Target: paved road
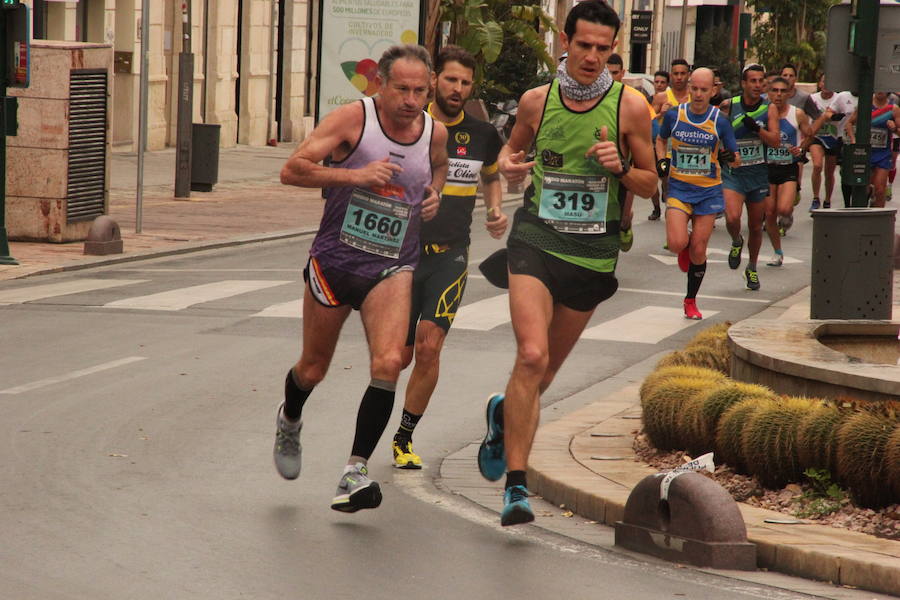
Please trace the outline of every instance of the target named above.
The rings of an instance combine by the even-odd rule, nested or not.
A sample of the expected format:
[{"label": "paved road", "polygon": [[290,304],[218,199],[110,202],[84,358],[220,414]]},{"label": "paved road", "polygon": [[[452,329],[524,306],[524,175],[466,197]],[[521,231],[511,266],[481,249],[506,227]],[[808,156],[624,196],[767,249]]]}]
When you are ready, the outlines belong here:
[{"label": "paved road", "polygon": [[[358,398],[368,379],[366,350],[358,318],[348,320],[328,379],[314,392],[305,411],[303,474],[297,482],[280,481],[270,463],[273,422],[285,371],[298,354],[300,272],[310,240],[293,240],[0,283],[0,335],[6,351],[0,357],[0,489],[0,588],[6,598],[48,600],[58,598],[415,598],[793,598],[809,596],[610,553],[534,527],[501,530],[495,514],[447,492],[457,482],[435,481],[440,460],[482,436],[484,397],[502,387],[512,363],[513,343],[503,295],[473,272],[464,309],[447,344],[441,380],[432,407],[417,431],[416,444],[429,466],[415,481],[390,470],[386,439],[370,463],[373,476],[384,483],[385,501],[380,509],[347,516],[327,509],[352,438]],[[747,317],[808,284],[809,219],[802,216],[785,242],[787,254],[800,260],[779,270],[761,267],[763,290],[751,294],[724,264],[711,263],[699,306],[709,317],[702,323],[685,321],[679,313],[685,279],[662,250],[663,223],[639,222],[635,248],[621,260],[619,293],[601,308],[543,404],[549,406],[663,350],[678,348],[706,324]],[[473,262],[489,254],[495,244],[479,231],[470,257]],[[715,233],[715,246],[724,252],[728,245],[723,223]]]}]

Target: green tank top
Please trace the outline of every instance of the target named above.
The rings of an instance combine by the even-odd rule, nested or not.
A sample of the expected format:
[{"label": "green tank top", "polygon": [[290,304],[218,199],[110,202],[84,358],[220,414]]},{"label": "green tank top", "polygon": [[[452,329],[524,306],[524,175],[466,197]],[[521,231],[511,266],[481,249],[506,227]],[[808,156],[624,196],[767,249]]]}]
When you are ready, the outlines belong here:
[{"label": "green tank top", "polygon": [[625,190],[620,181],[593,159],[585,157],[586,151],[600,139],[602,126],[607,126],[607,139],[618,144],[618,113],[624,86],[616,81],[594,107],[583,112],[576,112],[563,105],[558,81],[554,80],[550,87],[535,141],[535,163],[531,184],[525,194],[525,206],[517,212],[511,233],[511,237],[581,267],[600,272],[614,272],[619,250],[620,199],[624,199]]}]

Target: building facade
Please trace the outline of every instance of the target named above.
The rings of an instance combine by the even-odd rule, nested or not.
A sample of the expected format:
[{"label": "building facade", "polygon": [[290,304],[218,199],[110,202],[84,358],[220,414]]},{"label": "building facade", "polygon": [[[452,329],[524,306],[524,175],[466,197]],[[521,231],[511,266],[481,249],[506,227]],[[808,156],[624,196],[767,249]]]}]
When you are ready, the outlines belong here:
[{"label": "building facade", "polygon": [[[149,56],[148,129],[147,148],[153,150],[175,145],[178,104],[179,56],[185,46],[185,18],[189,15],[190,49],[194,58],[193,81],[193,123],[221,124],[221,145],[227,147],[237,144],[263,145],[271,141],[300,141],[312,124],[307,100],[309,60],[307,50],[310,37],[310,0],[152,0],[149,4]],[[115,52],[110,121],[112,145],[120,150],[137,149],[140,93],[142,0],[23,0],[32,8],[32,32],[34,39],[111,43]]]}]

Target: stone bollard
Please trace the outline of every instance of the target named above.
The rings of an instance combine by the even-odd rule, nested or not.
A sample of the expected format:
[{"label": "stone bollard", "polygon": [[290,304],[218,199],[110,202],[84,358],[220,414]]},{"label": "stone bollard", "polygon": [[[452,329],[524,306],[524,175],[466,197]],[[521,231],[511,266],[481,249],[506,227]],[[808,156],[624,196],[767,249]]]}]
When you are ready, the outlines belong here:
[{"label": "stone bollard", "polygon": [[102,255],[123,253],[123,242],[118,224],[109,216],[104,215],[96,218],[93,222],[90,228],[84,245],[84,249],[83,253],[87,255]]},{"label": "stone bollard", "polygon": [[697,472],[684,472],[662,473],[644,478],[632,491],[626,503],[623,520],[615,523],[615,543],[625,548],[671,561],[721,569],[756,570],[756,546],[747,541],[746,527],[736,503],[727,491],[714,481]]}]

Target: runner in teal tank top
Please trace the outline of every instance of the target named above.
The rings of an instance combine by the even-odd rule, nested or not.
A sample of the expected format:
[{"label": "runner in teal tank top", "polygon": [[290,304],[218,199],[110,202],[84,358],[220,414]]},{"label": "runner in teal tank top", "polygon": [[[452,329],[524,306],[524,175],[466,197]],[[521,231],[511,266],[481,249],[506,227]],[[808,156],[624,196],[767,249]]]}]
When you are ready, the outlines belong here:
[{"label": "runner in teal tank top", "polygon": [[[587,324],[597,304],[613,295],[618,285],[614,274],[621,230],[630,228],[632,212],[624,190],[649,199],[658,183],[650,139],[650,115],[645,100],[614,83],[605,65],[614,48],[620,23],[616,12],[604,2],[589,0],[575,5],[568,15],[560,37],[567,59],[560,63],[555,82],[526,91],[520,100],[516,123],[498,161],[501,172],[512,185],[524,181],[534,168],[524,206],[517,211],[508,242],[508,281],[511,317],[518,347],[514,367],[504,394],[491,395],[486,410],[488,430],[477,455],[480,472],[489,480],[498,480],[507,474],[501,525],[510,525],[533,521],[525,478],[532,439],[537,426],[540,394],[546,390]],[[523,163],[525,153],[536,142],[536,160]]]},{"label": "runner in teal tank top", "polygon": [[732,240],[728,257],[728,264],[731,269],[738,269],[741,263],[744,239],[741,233],[743,206],[747,205],[748,237],[747,243],[749,258],[744,274],[745,286],[751,290],[759,290],[760,286],[757,264],[763,237],[762,228],[765,212],[765,199],[769,192],[768,169],[765,160],[765,145],[778,145],[780,138],[778,119],[774,112],[769,110],[769,103],[760,97],[765,83],[765,71],[761,65],[753,63],[744,68],[741,81],[742,95],[723,102],[719,107],[729,118],[734,129],[742,165],[740,167],[723,169],[723,189],[725,201],[726,228]]}]

